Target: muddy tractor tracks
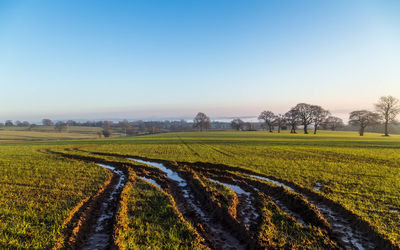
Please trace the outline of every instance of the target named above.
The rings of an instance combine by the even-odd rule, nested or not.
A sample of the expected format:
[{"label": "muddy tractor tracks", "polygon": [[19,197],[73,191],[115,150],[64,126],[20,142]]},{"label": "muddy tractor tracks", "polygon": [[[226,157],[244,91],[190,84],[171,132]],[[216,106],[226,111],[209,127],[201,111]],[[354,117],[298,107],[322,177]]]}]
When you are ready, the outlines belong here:
[{"label": "muddy tractor tracks", "polygon": [[[172,162],[160,160],[155,160],[136,156],[99,153],[92,153],[76,149],[72,151],[85,152],[85,156],[67,152],[50,152],[66,157],[95,163],[110,170],[112,174],[103,187],[96,195],[85,200],[74,211],[65,223],[65,237],[64,242],[58,244],[56,248],[69,249],[109,249],[116,248],[112,237],[115,220],[115,214],[120,200],[120,196],[129,174],[128,168],[134,171],[137,176],[151,183],[161,190],[170,194],[174,199],[178,212],[182,214],[183,218],[191,223],[204,240],[204,248],[217,249],[264,249],[268,247],[257,240],[257,228],[261,222],[259,198],[260,194],[269,196],[281,210],[285,212],[304,228],[311,226],[320,227],[339,248],[348,249],[400,249],[368,223],[355,214],[336,203],[312,191],[287,181],[278,179],[271,176],[265,176],[251,171],[228,166],[205,163]],[[204,179],[224,186],[234,192],[233,207],[227,208],[213,198],[210,189],[203,183]],[[106,160],[98,156],[111,156],[130,160],[136,163],[130,163]],[[78,225],[74,228],[68,225],[73,223]]]}]

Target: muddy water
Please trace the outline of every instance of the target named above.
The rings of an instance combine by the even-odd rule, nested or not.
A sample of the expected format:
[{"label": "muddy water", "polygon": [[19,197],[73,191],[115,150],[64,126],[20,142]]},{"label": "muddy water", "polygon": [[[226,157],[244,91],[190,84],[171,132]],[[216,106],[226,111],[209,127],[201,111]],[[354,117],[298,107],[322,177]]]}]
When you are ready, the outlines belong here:
[{"label": "muddy water", "polygon": [[125,174],[121,171],[111,166],[102,164],[97,164],[107,169],[108,169],[118,176],[118,181],[108,196],[100,205],[99,211],[99,215],[96,222],[95,228],[91,230],[91,232],[82,249],[109,249],[110,245],[112,233],[113,220],[116,210],[117,206],[116,205],[117,203],[123,188],[127,180]]},{"label": "muddy water", "polygon": [[[307,225],[299,214],[291,210],[278,199],[271,197],[272,199],[283,211],[292,216],[304,227],[307,227]],[[281,186],[293,192],[295,192],[294,189],[284,184],[271,179],[266,177],[258,176],[254,175],[250,175],[251,177],[269,182],[273,183],[279,186]]]},{"label": "muddy water", "polygon": [[321,182],[316,182],[314,186],[314,190],[316,191],[320,191],[324,184]]},{"label": "muddy water", "polygon": [[254,204],[255,204],[254,196],[252,196],[250,192],[245,191],[237,185],[226,183],[216,180],[209,178],[209,180],[218,183],[227,187],[234,191],[238,196],[241,203],[242,203],[243,207],[244,208],[239,211],[241,217],[243,218],[243,222],[249,227],[254,223],[255,223],[259,215],[256,208]]},{"label": "muddy water", "polygon": [[195,212],[200,219],[201,217],[202,224],[206,226],[210,231],[211,239],[218,248],[223,249],[246,249],[244,245],[241,244],[239,240],[235,237],[220,224],[215,222],[214,218],[203,209],[199,201],[195,198],[194,194],[184,179],[180,177],[178,173],[166,167],[164,164],[150,161],[145,161],[140,159],[130,158],[128,159],[141,163],[147,164],[157,168],[164,172],[168,178],[177,182],[185,198],[187,203],[191,208]]},{"label": "muddy water", "polygon": [[148,182],[149,182],[157,187],[158,189],[162,190],[161,186],[154,180],[143,176],[140,176],[140,178]]},{"label": "muddy water", "polygon": [[161,170],[165,173],[166,173],[168,178],[178,182],[180,185],[186,183],[186,181],[179,176],[178,173],[164,166],[164,164],[155,162],[147,161],[142,160],[133,158],[129,158],[129,160],[132,160],[141,163],[147,164],[157,168]]},{"label": "muddy water", "polygon": [[255,179],[265,180],[265,181],[273,183],[279,186],[281,186],[293,192],[294,192],[296,191],[292,188],[282,183],[271,179],[266,177],[254,175],[250,175],[250,177],[257,178]]},{"label": "muddy water", "polygon": [[[310,203],[316,206],[321,213],[330,224],[333,232],[337,235],[346,249],[373,249],[377,248],[373,241],[360,231],[357,230],[352,227],[352,223],[338,212],[335,211],[328,206],[316,200],[309,196],[302,194]],[[270,182],[288,189],[289,191],[301,193],[291,187],[290,187],[283,183],[261,176],[254,175],[250,175],[251,177]]]}]

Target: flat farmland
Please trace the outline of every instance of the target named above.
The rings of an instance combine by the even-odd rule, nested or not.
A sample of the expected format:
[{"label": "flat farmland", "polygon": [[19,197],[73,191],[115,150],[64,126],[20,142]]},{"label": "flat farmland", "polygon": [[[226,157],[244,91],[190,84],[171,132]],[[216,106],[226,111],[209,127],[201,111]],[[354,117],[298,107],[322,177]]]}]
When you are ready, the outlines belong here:
[{"label": "flat farmland", "polygon": [[[21,214],[13,221],[1,220],[0,239],[2,246],[57,248],[91,246],[91,241],[96,242],[99,234],[108,234],[109,238],[104,246],[114,245],[122,249],[168,246],[172,248],[207,249],[236,247],[240,249],[285,248],[387,248],[398,249],[400,242],[400,198],[398,191],[400,187],[400,136],[395,135],[388,137],[370,133],[362,138],[354,132],[334,132],[322,131],[316,135],[258,132],[200,132],[165,133],[143,136],[111,139],[1,143],[1,165],[2,199],[0,203],[0,218],[6,218],[10,214]],[[103,212],[113,214],[98,233],[99,221],[97,216]],[[53,219],[41,220],[30,219],[44,216]],[[47,191],[37,196],[38,189]],[[167,228],[173,228],[170,233],[166,233]],[[105,200],[114,200],[109,205]]]},{"label": "flat farmland", "polygon": [[400,196],[398,190],[400,190],[400,136],[396,135],[385,137],[379,134],[368,134],[362,138],[354,132],[330,132],[322,131],[316,135],[290,134],[286,131],[280,134],[263,132],[230,132],[172,133],[149,136],[127,140],[120,140],[113,143],[87,149],[92,151],[109,152],[173,161],[194,162],[206,162],[227,165],[250,170],[290,181],[311,190],[319,189],[317,192],[353,211],[384,232],[394,241],[400,242]]}]

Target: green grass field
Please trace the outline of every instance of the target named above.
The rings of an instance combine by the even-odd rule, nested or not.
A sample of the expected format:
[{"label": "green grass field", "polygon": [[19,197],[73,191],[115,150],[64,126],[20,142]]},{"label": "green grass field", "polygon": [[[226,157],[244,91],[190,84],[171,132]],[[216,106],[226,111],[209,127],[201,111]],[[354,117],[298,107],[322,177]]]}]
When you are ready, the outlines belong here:
[{"label": "green grass field", "polygon": [[388,138],[380,135],[370,133],[363,137],[358,136],[356,132],[321,132],[317,135],[291,134],[285,132],[281,134],[261,132],[220,132],[198,133],[171,133],[132,139],[115,140],[111,143],[88,148],[92,151],[111,152],[122,154],[130,154],[152,158],[176,161],[223,163],[232,166],[250,169],[294,182],[302,186],[312,189],[317,182],[325,183],[320,192],[327,197],[342,204],[350,210],[358,214],[387,234],[396,242],[400,242],[400,196],[398,190],[400,190],[400,136],[394,135]]},{"label": "green grass field", "polygon": [[107,178],[108,172],[93,164],[88,164],[38,152],[41,147],[19,145],[13,146],[0,146],[1,155],[0,162],[0,248],[16,248],[37,249],[50,248],[62,237],[65,219],[69,216],[71,211],[85,198],[93,195]]},{"label": "green grass field", "polygon": [[[63,157],[41,152],[47,149],[62,151],[66,148],[79,155],[90,155],[90,152],[136,156],[175,162],[203,162],[217,164],[223,164],[240,169],[247,169],[297,184],[340,204],[348,210],[360,216],[396,244],[400,244],[400,153],[400,136],[396,135],[384,137],[379,134],[368,133],[362,138],[355,132],[335,132],[321,131],[317,135],[291,134],[285,131],[281,134],[261,132],[190,132],[157,134],[137,137],[108,139],[28,142],[5,142],[0,144],[0,183],[0,246],[33,247],[48,247],[56,242],[62,235],[62,226],[70,211],[82,201],[95,193],[106,179],[107,171],[93,164],[75,160],[68,160]],[[136,188],[149,188],[139,181],[139,186],[124,191],[123,195],[135,197],[124,206],[135,212],[135,204],[144,202],[154,196],[165,202],[165,213],[174,214],[166,197],[152,191],[146,196],[138,196]],[[127,232],[118,236],[119,245],[143,244],[143,238],[150,226],[139,233]],[[181,222],[178,215],[175,220],[179,232],[190,234],[190,225]],[[143,220],[143,214],[132,212],[133,216],[130,222],[137,229],[137,223]],[[264,213],[276,219],[271,213],[276,210],[267,198],[265,207],[272,209]],[[161,235],[156,240],[165,243],[165,236]],[[147,223],[158,224],[158,218],[154,218]],[[173,241],[186,243],[179,238],[181,233]],[[279,237],[280,233],[270,231],[275,237]],[[316,185],[321,185],[320,191],[315,190]],[[86,150],[87,153],[79,152],[74,149]],[[116,159],[103,156],[103,159]],[[277,216],[283,212],[277,211]]]},{"label": "green grass field", "polygon": [[[54,126],[37,126],[32,128],[26,127],[17,127],[4,127],[0,128],[0,143],[3,141],[22,141],[53,140],[60,140],[83,139],[94,139],[98,138],[97,133],[102,131],[102,128],[98,127],[72,126],[68,127],[66,131],[59,132],[54,129]],[[118,137],[122,136],[121,132],[113,131],[112,137]]]}]

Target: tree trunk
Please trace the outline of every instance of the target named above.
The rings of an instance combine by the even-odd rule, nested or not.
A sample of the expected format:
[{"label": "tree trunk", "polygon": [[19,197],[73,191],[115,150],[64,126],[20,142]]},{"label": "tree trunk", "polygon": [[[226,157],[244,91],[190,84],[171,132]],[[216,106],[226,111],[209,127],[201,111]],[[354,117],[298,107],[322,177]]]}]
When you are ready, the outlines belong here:
[{"label": "tree trunk", "polygon": [[385,136],[389,136],[388,129],[388,120],[385,120]]},{"label": "tree trunk", "polygon": [[278,126],[278,132],[279,134],[281,129],[280,126]]},{"label": "tree trunk", "polygon": [[308,134],[307,127],[306,123],[305,125],[304,123],[304,134]]},{"label": "tree trunk", "polygon": [[272,129],[272,125],[268,125],[269,127],[269,132],[272,133],[273,132]]},{"label": "tree trunk", "polygon": [[360,136],[363,136],[364,134],[364,127],[361,127],[360,130],[359,134],[360,132]]},{"label": "tree trunk", "polygon": [[315,125],[314,128],[314,134],[318,133],[317,132],[317,127],[319,126]]}]

